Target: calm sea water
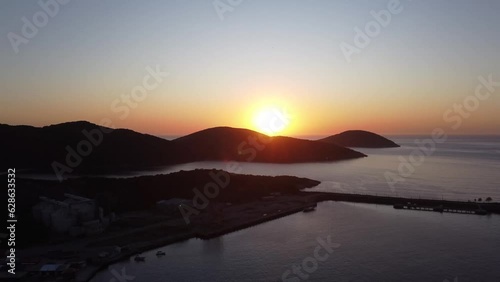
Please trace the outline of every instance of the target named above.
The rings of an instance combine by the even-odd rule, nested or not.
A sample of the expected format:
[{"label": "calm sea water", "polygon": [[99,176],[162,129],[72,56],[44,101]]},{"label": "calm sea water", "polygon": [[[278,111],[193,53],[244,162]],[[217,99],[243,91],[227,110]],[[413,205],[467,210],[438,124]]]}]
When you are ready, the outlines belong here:
[{"label": "calm sea water", "polygon": [[[395,210],[389,206],[332,202],[320,203],[316,212],[296,214],[207,241],[193,239],[164,247],[144,253],[147,262],[136,263],[132,260],[120,262],[99,273],[91,282],[119,281],[113,274],[113,270],[124,272],[136,281],[160,282],[169,281],[191,281],[195,282],[232,281],[402,281],[428,282],[459,281],[500,281],[500,215],[485,216],[432,213],[428,212]],[[310,260],[319,245],[318,238],[325,240],[329,236],[337,248],[323,261],[316,264]],[[302,265],[305,260],[308,272],[302,268],[308,279],[300,279],[292,273],[283,280],[283,274],[295,265]],[[166,256],[157,258],[155,254],[159,250],[165,251]],[[321,250],[321,256],[327,253]]]},{"label": "calm sea water", "polygon": [[[417,198],[427,198],[469,200],[491,197],[495,201],[500,201],[500,178],[498,174],[500,170],[500,136],[494,137],[450,137],[444,144],[436,144],[436,149],[430,155],[426,155],[422,158],[413,158],[419,162],[412,166],[414,171],[409,174],[407,168],[400,174],[398,168],[409,161],[411,155],[422,151],[414,141],[430,138],[423,136],[413,137],[392,137],[402,148],[380,149],[356,149],[368,155],[366,158],[329,163],[282,164],[238,163],[239,172],[244,174],[263,175],[291,175],[310,178],[323,182],[310,191],[357,193],[384,195],[396,195]],[[112,177],[124,177],[170,173],[182,170],[191,170],[199,168],[206,168],[227,169],[229,163],[219,162],[199,162],[160,168],[155,170],[139,171],[117,175],[106,175]],[[402,176],[397,183],[391,186],[386,178],[387,173],[397,176]],[[39,175],[34,177],[47,178]],[[55,177],[49,174],[48,178]]]}]

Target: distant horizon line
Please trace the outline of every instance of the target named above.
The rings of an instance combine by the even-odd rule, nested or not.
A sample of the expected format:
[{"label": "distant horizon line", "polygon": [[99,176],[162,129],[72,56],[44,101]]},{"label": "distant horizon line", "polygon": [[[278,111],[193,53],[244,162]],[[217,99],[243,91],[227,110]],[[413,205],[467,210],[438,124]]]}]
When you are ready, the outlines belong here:
[{"label": "distant horizon line", "polygon": [[[280,136],[296,138],[301,139],[309,139],[314,140],[328,137],[339,133],[329,134],[314,134],[308,135],[310,134],[300,135],[275,135]],[[500,138],[500,134],[448,134],[449,137],[486,137],[493,138],[495,137]],[[431,134],[414,134],[416,133],[408,134],[390,134],[380,133],[374,132],[377,134],[386,137],[392,137],[390,138],[399,137],[421,137],[428,136]],[[159,134],[161,135],[153,134],[149,134],[157,137],[168,140],[172,140],[186,136],[194,133],[199,131],[196,131],[191,133],[185,134],[177,134],[179,135],[171,134]],[[343,132],[338,132],[341,133]],[[150,133],[145,133],[148,134]]]}]

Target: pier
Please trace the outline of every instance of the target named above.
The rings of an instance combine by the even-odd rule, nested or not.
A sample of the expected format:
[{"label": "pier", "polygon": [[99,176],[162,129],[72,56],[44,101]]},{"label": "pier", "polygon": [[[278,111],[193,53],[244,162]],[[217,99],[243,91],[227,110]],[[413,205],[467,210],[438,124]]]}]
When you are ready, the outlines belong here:
[{"label": "pier", "polygon": [[358,194],[338,193],[304,192],[315,196],[316,202],[325,201],[338,201],[364,203],[374,204],[391,205],[396,209],[401,209],[425,211],[443,212],[450,213],[483,215],[492,214],[500,214],[500,203],[483,203],[445,200],[427,199],[413,199],[401,197],[382,196]]},{"label": "pier", "polygon": [[409,203],[405,205],[403,204],[395,204],[393,207],[396,209],[406,209],[408,210],[427,211],[445,213],[471,214],[480,215],[485,215],[489,214],[487,211],[479,207],[473,210],[474,209],[456,208],[445,208],[442,206],[433,207],[425,206],[421,206],[414,204]]}]

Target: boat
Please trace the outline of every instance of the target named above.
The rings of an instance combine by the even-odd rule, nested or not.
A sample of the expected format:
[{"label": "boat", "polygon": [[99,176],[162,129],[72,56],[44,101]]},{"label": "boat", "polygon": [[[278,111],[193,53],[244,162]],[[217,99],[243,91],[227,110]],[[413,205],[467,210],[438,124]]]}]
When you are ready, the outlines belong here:
[{"label": "boat", "polygon": [[138,255],[137,254],[134,258],[135,261],[139,262],[143,262],[145,261],[145,257],[143,257]]},{"label": "boat", "polygon": [[166,255],[165,252],[161,251],[157,251],[156,256],[165,256]]},{"label": "boat", "polygon": [[405,205],[404,207],[404,204],[394,204],[393,207],[395,209],[404,209]]},{"label": "boat", "polygon": [[477,209],[473,212],[477,215],[488,215],[488,211],[482,208],[481,205],[478,205]]},{"label": "boat", "polygon": [[309,206],[311,207],[307,207],[303,209],[304,214],[305,213],[315,211],[315,207],[313,206]]},{"label": "boat", "polygon": [[487,215],[488,213],[489,212],[481,208],[480,208],[476,210],[475,209],[475,214],[478,215]]},{"label": "boat", "polygon": [[407,204],[407,208],[412,209],[416,209],[418,207],[417,204],[409,202]]},{"label": "boat", "polygon": [[444,208],[443,205],[440,205],[435,207],[434,206],[433,211],[438,212],[442,212],[440,213],[444,212]]}]

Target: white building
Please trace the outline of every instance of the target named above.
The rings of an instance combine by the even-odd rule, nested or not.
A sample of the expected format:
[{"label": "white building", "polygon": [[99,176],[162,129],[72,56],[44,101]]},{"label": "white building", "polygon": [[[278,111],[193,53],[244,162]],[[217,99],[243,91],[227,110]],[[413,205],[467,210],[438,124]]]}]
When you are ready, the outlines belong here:
[{"label": "white building", "polygon": [[36,220],[43,223],[46,227],[50,228],[53,232],[62,233],[69,233],[73,236],[86,235],[98,233],[102,232],[112,220],[103,216],[102,209],[98,207],[94,200],[70,194],[63,194],[67,198],[62,201],[51,199],[44,197],[40,197],[40,202],[33,207],[33,215]]}]

